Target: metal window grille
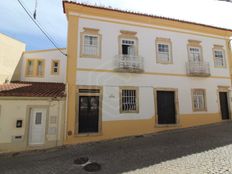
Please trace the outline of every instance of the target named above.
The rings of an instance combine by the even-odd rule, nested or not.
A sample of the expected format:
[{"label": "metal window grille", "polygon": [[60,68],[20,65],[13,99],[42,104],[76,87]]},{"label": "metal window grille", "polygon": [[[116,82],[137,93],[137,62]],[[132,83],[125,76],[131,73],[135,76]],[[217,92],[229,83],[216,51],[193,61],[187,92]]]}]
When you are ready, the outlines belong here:
[{"label": "metal window grille", "polygon": [[85,35],[84,38],[84,47],[83,51],[85,55],[90,55],[94,56],[98,54],[98,38],[97,36],[93,36]]},{"label": "metal window grille", "polygon": [[225,65],[224,58],[224,56],[223,51],[219,50],[215,50],[214,52],[215,62],[215,66],[222,67]]},{"label": "metal window grille", "polygon": [[204,90],[195,90],[193,93],[193,99],[194,109],[198,110],[202,110],[205,109],[205,94]]},{"label": "metal window grille", "polygon": [[122,106],[120,107],[122,107],[122,111],[136,111],[137,107],[136,109],[137,105],[136,107],[136,90],[122,90],[121,99],[122,97],[122,103],[121,101]]}]

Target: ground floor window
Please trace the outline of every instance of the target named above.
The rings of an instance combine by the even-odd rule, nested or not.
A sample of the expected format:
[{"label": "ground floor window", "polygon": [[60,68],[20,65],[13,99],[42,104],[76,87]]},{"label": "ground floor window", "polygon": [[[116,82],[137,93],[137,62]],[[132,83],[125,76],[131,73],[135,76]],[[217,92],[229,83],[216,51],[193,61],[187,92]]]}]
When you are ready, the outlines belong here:
[{"label": "ground floor window", "polygon": [[138,104],[138,88],[134,87],[121,87],[120,90],[120,111],[121,113],[125,113],[138,112],[139,107]]},{"label": "ground floor window", "polygon": [[207,110],[206,103],[206,94],[205,89],[192,89],[192,99],[193,111],[205,111]]}]

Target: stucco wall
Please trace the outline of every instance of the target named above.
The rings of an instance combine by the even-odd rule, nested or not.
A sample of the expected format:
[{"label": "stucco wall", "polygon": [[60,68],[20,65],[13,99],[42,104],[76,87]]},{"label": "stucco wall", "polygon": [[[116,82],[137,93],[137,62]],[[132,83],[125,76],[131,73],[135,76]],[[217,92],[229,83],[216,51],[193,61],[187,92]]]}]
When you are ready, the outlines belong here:
[{"label": "stucco wall", "polygon": [[[7,36],[0,33],[0,84],[5,82],[5,80],[11,81],[12,77],[19,62],[22,55],[25,50],[25,44]],[[18,73],[17,71],[16,74]]]},{"label": "stucco wall", "polygon": [[[21,61],[21,81],[44,82],[63,82],[64,84],[66,77],[66,57],[57,50],[55,49],[50,49],[52,50],[47,50],[29,51],[24,53]],[[29,59],[44,59],[45,61],[45,73],[44,77],[27,77],[25,76],[26,70],[25,71],[26,65],[26,60]],[[55,74],[51,74],[51,66],[52,60],[59,60],[60,62],[60,70],[59,74],[53,75]],[[63,49],[62,50],[65,54],[66,50],[67,49]]]},{"label": "stucco wall", "polygon": [[[110,22],[104,22],[97,20],[93,20],[80,18],[79,29],[79,37],[84,27],[99,29],[99,32],[102,36],[102,56],[100,59],[88,58],[81,58],[79,52],[77,69],[78,67],[76,82],[79,85],[96,85],[103,86],[103,120],[123,120],[144,119],[151,118],[155,113],[153,88],[174,88],[178,89],[179,107],[180,114],[193,114],[220,113],[217,95],[218,86],[231,86],[230,73],[228,63],[228,55],[225,53],[225,57],[227,64],[227,68],[215,68],[212,49],[214,45],[222,45],[227,53],[227,47],[225,39],[215,36],[204,36],[197,34],[191,34],[154,29],[147,27],[126,25]],[[120,30],[125,30],[137,32],[139,55],[144,56],[144,73],[139,74],[133,73],[121,73],[113,72],[113,64],[114,56],[118,54],[118,37],[120,34]],[[188,60],[187,44],[189,39],[201,41],[203,56],[203,60],[210,63],[211,77],[187,77],[185,64]],[[139,87],[139,95],[140,112],[137,114],[119,114],[119,86],[135,86]],[[160,64],[156,63],[156,58],[155,39],[158,37],[170,38],[172,43],[172,52],[173,64]],[[192,107],[191,88],[201,88],[206,89],[207,111],[205,112],[193,112]],[[78,50],[80,50],[80,38],[78,40]]]},{"label": "stucco wall", "polygon": [[[47,132],[45,136],[46,142],[43,146],[36,148],[41,148],[59,145],[61,145],[63,141],[65,116],[65,101],[63,100],[57,101],[53,101],[48,99],[44,100],[32,99],[27,100],[23,99],[19,99],[15,97],[14,99],[0,99],[0,105],[1,109],[0,118],[0,151],[15,150],[24,150],[32,148],[27,146],[28,142],[29,118],[30,108],[43,107],[48,108],[47,113],[47,123],[46,132]],[[12,141],[13,136],[23,136],[23,140],[18,142]],[[16,128],[16,120],[23,120],[22,128]],[[56,122],[51,122],[51,117],[56,117]],[[55,128],[55,133],[54,131]]]}]

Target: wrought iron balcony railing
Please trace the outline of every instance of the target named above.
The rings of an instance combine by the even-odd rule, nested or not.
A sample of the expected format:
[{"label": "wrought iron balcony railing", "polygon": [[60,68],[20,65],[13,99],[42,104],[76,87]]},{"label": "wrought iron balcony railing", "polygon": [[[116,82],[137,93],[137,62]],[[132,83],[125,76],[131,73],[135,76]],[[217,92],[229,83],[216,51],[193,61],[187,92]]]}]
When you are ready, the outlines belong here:
[{"label": "wrought iron balcony railing", "polygon": [[120,72],[125,72],[140,73],[144,71],[143,59],[144,58],[140,56],[128,55],[116,55],[115,57],[114,66],[114,70]]},{"label": "wrought iron balcony railing", "polygon": [[201,76],[205,77],[210,76],[210,67],[208,62],[192,62],[190,61],[186,63],[186,70],[188,75],[193,76]]}]

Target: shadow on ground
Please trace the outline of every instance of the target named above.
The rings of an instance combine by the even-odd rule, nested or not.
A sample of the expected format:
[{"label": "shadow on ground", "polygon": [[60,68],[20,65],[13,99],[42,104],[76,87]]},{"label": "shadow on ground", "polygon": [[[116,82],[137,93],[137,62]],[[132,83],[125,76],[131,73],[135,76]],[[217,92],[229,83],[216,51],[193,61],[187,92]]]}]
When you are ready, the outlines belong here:
[{"label": "shadow on ground", "polygon": [[161,162],[196,153],[212,149],[230,144],[232,144],[232,121],[206,126],[202,126],[194,128],[176,130],[163,133],[147,135],[101,142],[71,146],[61,149],[55,149],[46,151],[16,154],[15,156],[4,155],[0,156],[0,173],[9,174],[28,174],[35,174],[39,173],[46,174],[83,174],[87,173],[81,165],[74,164],[74,160],[80,157],[88,157],[90,162],[96,162],[101,165],[101,170],[95,173],[106,174],[117,174],[147,167]]}]

